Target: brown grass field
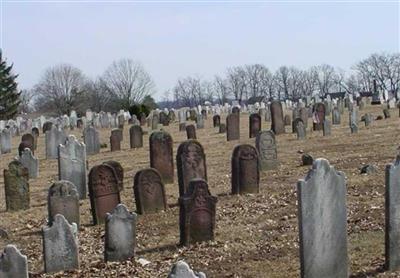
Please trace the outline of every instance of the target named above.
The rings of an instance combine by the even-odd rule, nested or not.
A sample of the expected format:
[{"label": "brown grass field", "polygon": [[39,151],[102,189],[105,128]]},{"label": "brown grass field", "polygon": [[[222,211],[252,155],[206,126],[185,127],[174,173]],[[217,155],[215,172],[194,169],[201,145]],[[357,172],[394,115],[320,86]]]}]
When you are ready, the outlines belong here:
[{"label": "brown grass field", "polygon": [[[400,273],[384,272],[384,189],[385,165],[394,161],[400,139],[398,109],[391,109],[391,119],[374,121],[368,129],[360,121],[358,134],[350,134],[347,108],[340,126],[332,126],[332,137],[323,137],[321,132],[310,132],[311,119],[307,129],[307,140],[298,141],[290,126],[286,127],[287,134],[277,136],[278,154],[280,165],[277,170],[261,173],[260,194],[237,196],[230,195],[230,161],[233,148],[238,143],[255,144],[255,138],[248,139],[248,114],[241,114],[241,141],[227,142],[225,134],[218,134],[218,130],[212,127],[212,115],[206,120],[205,128],[197,131],[198,140],[205,147],[209,187],[212,194],[218,197],[215,236],[215,241],[194,245],[188,248],[179,246],[179,226],[178,187],[176,175],[174,184],[166,184],[166,191],[169,208],[166,212],[138,217],[136,257],[130,261],[119,263],[104,263],[103,257],[104,243],[104,226],[92,226],[89,199],[81,201],[81,228],[79,232],[79,242],[80,270],[50,274],[43,274],[41,227],[45,225],[47,216],[47,192],[52,182],[57,179],[57,160],[45,160],[44,135],[40,135],[36,156],[40,158],[40,178],[30,181],[31,206],[29,210],[11,213],[5,211],[3,170],[16,154],[20,137],[14,137],[12,154],[1,155],[0,172],[1,227],[8,232],[9,238],[0,238],[0,247],[14,243],[28,258],[31,277],[166,277],[172,264],[180,259],[184,259],[196,270],[205,272],[208,277],[300,277],[296,184],[297,180],[305,176],[310,167],[301,165],[301,152],[310,153],[314,158],[325,157],[336,169],[344,172],[347,178],[348,256],[351,277],[400,277]],[[149,167],[149,153],[148,134],[144,135],[144,147],[136,150],[129,149],[129,126],[125,125],[122,151],[109,152],[110,129],[100,129],[102,143],[108,143],[108,148],[101,149],[101,153],[88,158],[90,167],[112,159],[120,162],[125,170],[124,189],[121,193],[123,203],[132,211],[136,210],[133,195],[133,177],[138,170]],[[171,134],[174,140],[174,155],[179,144],[186,139],[186,132],[178,132],[178,123],[163,128]],[[367,163],[375,165],[378,170],[376,174],[360,175],[360,167]],[[359,113],[359,118],[367,111],[375,116],[382,115],[382,106],[369,106]],[[151,263],[143,267],[136,261],[143,257]],[[81,139],[82,131],[75,129],[72,133]],[[263,122],[263,129],[269,129],[270,123]]]}]

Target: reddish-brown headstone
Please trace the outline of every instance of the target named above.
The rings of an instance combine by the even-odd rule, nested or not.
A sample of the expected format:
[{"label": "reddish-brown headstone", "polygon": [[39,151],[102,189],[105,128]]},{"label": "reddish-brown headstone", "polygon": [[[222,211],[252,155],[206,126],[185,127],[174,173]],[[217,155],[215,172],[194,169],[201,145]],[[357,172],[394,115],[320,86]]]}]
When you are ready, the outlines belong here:
[{"label": "reddish-brown headstone", "polygon": [[121,140],[119,141],[123,141],[123,129],[117,128],[111,130],[111,135],[115,135],[114,134]]},{"label": "reddish-brown headstone", "polygon": [[259,163],[258,154],[256,150],[253,146],[247,144],[243,144],[235,147],[233,151],[231,163],[232,173],[232,194],[257,193],[259,192]]},{"label": "reddish-brown headstone", "polygon": [[323,128],[323,124],[325,120],[325,105],[322,103],[318,103],[314,105],[313,110],[313,130],[322,130]]},{"label": "reddish-brown headstone", "polygon": [[285,128],[283,114],[282,106],[280,102],[278,101],[272,101],[270,105],[271,114],[271,118],[272,122],[271,127],[272,131],[277,135],[285,133]]},{"label": "reddish-brown headstone", "polygon": [[21,142],[26,142],[26,147],[30,148],[33,154],[36,147],[35,148],[36,141],[34,135],[27,133],[28,134],[24,134],[21,138]]},{"label": "reddish-brown headstone", "polygon": [[215,219],[217,198],[211,195],[208,189],[207,181],[200,179],[194,179],[190,182],[188,191],[185,195],[179,198],[180,210],[180,244],[188,246],[193,243],[198,242],[212,240],[214,239]]},{"label": "reddish-brown headstone", "polygon": [[198,141],[194,140],[187,140],[179,145],[176,158],[177,164],[178,179],[179,189],[179,195],[182,196],[185,194],[188,189],[189,184],[192,179],[196,178],[200,178],[207,181],[207,176],[206,159],[202,145]]},{"label": "reddish-brown headstone", "polygon": [[79,129],[83,128],[83,123],[82,119],[78,119],[77,122],[77,128]]},{"label": "reddish-brown headstone", "polygon": [[124,171],[124,170],[121,164],[117,161],[113,160],[109,160],[102,163],[102,164],[110,166],[113,168],[117,176],[119,186],[119,190],[122,191],[123,189]]},{"label": "reddish-brown headstone", "polygon": [[100,224],[105,222],[106,213],[111,213],[112,211],[120,202],[119,188],[117,175],[112,167],[104,164],[93,167],[89,174],[89,192],[93,222],[95,225]]},{"label": "reddish-brown headstone", "polygon": [[232,113],[228,115],[226,119],[226,125],[227,141],[238,140],[239,140],[240,136],[240,114],[238,113]]},{"label": "reddish-brown headstone", "polygon": [[220,124],[220,115],[214,115],[213,118],[213,126],[214,128],[219,126]]},{"label": "reddish-brown headstone", "polygon": [[252,138],[257,136],[257,135],[261,130],[261,116],[258,114],[254,113],[249,116],[249,138]]},{"label": "reddish-brown headstone", "polygon": [[120,151],[121,149],[121,141],[119,136],[118,135],[114,133],[115,134],[111,134],[110,138],[110,142],[111,152],[116,151]]},{"label": "reddish-brown headstone", "polygon": [[167,206],[164,185],[161,179],[161,177],[157,170],[152,168],[144,169],[136,173],[134,180],[134,195],[137,209],[137,213],[141,214],[154,213],[159,211],[166,210]]},{"label": "reddish-brown headstone", "polygon": [[164,131],[156,131],[151,134],[149,138],[150,154],[150,167],[158,170],[161,176],[164,183],[173,183],[174,177],[173,152],[173,140],[170,134]]},{"label": "reddish-brown headstone", "polygon": [[33,155],[34,153],[33,147],[29,142],[25,141],[23,141],[19,144],[18,148],[18,152],[19,156],[21,156],[23,152],[26,149],[24,148],[29,148],[31,151]]},{"label": "reddish-brown headstone", "polygon": [[143,147],[143,131],[141,127],[142,126],[134,125],[129,129],[130,137],[130,148],[139,148]]},{"label": "reddish-brown headstone", "polygon": [[194,125],[192,124],[186,126],[187,139],[197,139],[196,134],[196,129]]}]

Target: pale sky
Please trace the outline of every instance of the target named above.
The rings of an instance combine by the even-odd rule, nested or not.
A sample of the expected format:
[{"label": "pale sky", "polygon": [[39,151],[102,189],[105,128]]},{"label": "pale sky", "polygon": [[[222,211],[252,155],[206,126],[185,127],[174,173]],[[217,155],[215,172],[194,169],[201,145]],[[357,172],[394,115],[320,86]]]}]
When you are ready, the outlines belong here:
[{"label": "pale sky", "polygon": [[270,2],[220,1],[163,2],[113,1],[11,1],[1,0],[1,43],[3,54],[9,62],[13,62],[21,89],[27,89],[37,83],[45,68],[61,63],[69,63],[79,68],[89,77],[100,75],[114,59],[129,58],[140,61],[153,78],[157,87],[156,99],[160,100],[165,90],[172,88],[180,77],[198,75],[204,78],[211,78],[216,74],[223,74],[227,67],[261,62],[273,71],[282,65],[292,65],[302,68],[325,63],[347,70],[358,61],[375,52],[399,52],[399,21],[400,5],[398,1],[385,2],[301,1]]}]

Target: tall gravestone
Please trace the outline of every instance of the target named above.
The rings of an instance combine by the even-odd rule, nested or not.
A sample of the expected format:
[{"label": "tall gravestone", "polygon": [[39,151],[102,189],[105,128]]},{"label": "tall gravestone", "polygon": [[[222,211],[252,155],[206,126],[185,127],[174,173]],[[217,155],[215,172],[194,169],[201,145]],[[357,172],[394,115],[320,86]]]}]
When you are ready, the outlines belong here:
[{"label": "tall gravestone", "polygon": [[191,179],[188,190],[185,194],[179,198],[180,210],[180,244],[188,246],[193,243],[198,242],[212,240],[214,239],[215,219],[217,198],[211,195],[206,181],[202,179]]},{"label": "tall gravestone", "polygon": [[270,103],[271,118],[272,122],[271,127],[272,131],[277,135],[285,133],[285,128],[283,114],[282,106],[280,102],[278,101],[274,101]]},{"label": "tall gravestone", "polygon": [[158,129],[159,119],[159,118],[158,114],[153,113],[151,124],[152,130],[154,130]]},{"label": "tall gravestone", "polygon": [[206,159],[203,147],[198,141],[194,140],[187,140],[179,145],[176,158],[177,164],[177,169],[179,189],[179,195],[182,196],[187,192],[189,185],[190,181],[195,178],[200,178],[207,181],[207,174]]},{"label": "tall gravestone", "polygon": [[219,127],[221,121],[220,119],[220,115],[214,115],[213,118],[213,125],[214,129],[215,127]]},{"label": "tall gravestone", "polygon": [[8,165],[8,169],[4,169],[4,183],[5,193],[6,207],[7,211],[14,211],[28,209],[30,205],[30,201],[29,178],[29,174],[28,169],[23,166],[19,161],[13,161]]},{"label": "tall gravestone", "polygon": [[121,141],[119,136],[117,135],[119,134],[112,133],[110,137],[110,148],[111,152],[118,151],[122,150],[121,149]]},{"label": "tall gravestone", "polygon": [[351,131],[351,133],[357,133],[358,131],[358,112],[356,108],[354,108],[350,111],[349,112],[349,123]]},{"label": "tall gravestone", "polygon": [[143,147],[143,131],[140,125],[134,125],[129,129],[130,139],[130,148],[139,148]]},{"label": "tall gravestone", "polygon": [[86,158],[86,147],[84,143],[80,143],[73,135],[69,135],[64,145],[59,146],[58,172],[59,180],[64,180],[72,182],[76,187],[79,194],[80,199],[85,199],[87,194],[87,181]]},{"label": "tall gravestone", "polygon": [[151,134],[149,138],[150,152],[150,167],[158,170],[162,178],[164,183],[173,183],[174,177],[173,152],[173,140],[170,134],[164,131],[156,131]]},{"label": "tall gravestone", "polygon": [[54,125],[53,125],[50,130],[46,131],[45,136],[46,156],[47,159],[57,159],[58,155],[58,147],[60,144],[64,144],[67,137],[63,129],[60,129]]},{"label": "tall gravestone", "polygon": [[201,129],[204,128],[204,118],[202,114],[198,114],[196,118],[196,125],[197,129]]},{"label": "tall gravestone", "polygon": [[300,140],[306,139],[306,129],[304,125],[303,121],[299,121],[296,126],[297,139]]},{"label": "tall gravestone", "polygon": [[326,119],[325,118],[323,125],[323,136],[330,136],[331,134],[331,124],[330,120]]},{"label": "tall gravestone", "polygon": [[240,113],[230,113],[226,118],[226,127],[227,141],[238,140],[239,140],[240,136]]},{"label": "tall gravestone", "polygon": [[272,170],[276,169],[278,165],[277,154],[277,149],[276,145],[275,134],[271,131],[262,131],[257,135],[256,140],[256,148],[259,154],[260,164],[260,170],[264,171],[267,170]]},{"label": "tall gravestone", "polygon": [[302,107],[301,109],[300,107],[299,114],[300,112],[300,117],[302,120],[305,127],[307,128],[308,124],[308,109],[306,107]]},{"label": "tall gravestone", "polygon": [[11,151],[12,144],[11,143],[11,133],[10,129],[6,128],[8,129],[2,129],[4,130],[0,131],[0,153],[3,154],[10,153]]},{"label": "tall gravestone", "polygon": [[13,245],[7,245],[4,249],[0,255],[0,278],[29,278],[28,271],[28,261],[26,256],[22,255],[18,249]]},{"label": "tall gravestone", "polygon": [[322,103],[318,103],[314,105],[313,110],[313,130],[323,130],[323,124],[325,120],[325,105]]},{"label": "tall gravestone", "polygon": [[100,143],[99,132],[92,126],[87,126],[83,131],[84,142],[86,147],[86,153],[87,155],[91,155],[96,154],[100,152]]},{"label": "tall gravestone", "polygon": [[232,190],[232,194],[259,193],[259,160],[257,150],[253,146],[246,144],[242,144],[244,145],[239,145],[234,148],[231,161],[231,169],[232,175],[231,180]]},{"label": "tall gravestone", "polygon": [[24,167],[28,169],[29,177],[30,179],[34,179],[38,177],[39,175],[39,160],[35,157],[33,155],[31,149],[27,148],[25,148],[25,149],[21,154],[19,158],[19,160]]},{"label": "tall gravestone", "polygon": [[42,129],[42,133],[44,134],[52,128],[53,124],[52,122],[45,122],[43,125]]},{"label": "tall gravestone", "polygon": [[300,248],[301,277],[313,278],[326,277],[348,277],[347,246],[347,224],[346,201],[346,188],[345,177],[342,172],[338,172],[324,159],[318,159],[313,162],[313,167],[307,175],[305,180],[299,180],[297,185],[298,205]]},{"label": "tall gravestone", "polygon": [[262,123],[261,122],[261,116],[258,114],[254,113],[249,116],[249,138],[252,138],[257,136],[257,135],[261,130]]},{"label": "tall gravestone", "polygon": [[197,139],[196,133],[196,129],[194,125],[192,124],[186,126],[187,139]]},{"label": "tall gravestone", "polygon": [[339,110],[336,106],[334,109],[333,107],[332,114],[332,124],[335,125],[340,125],[341,121],[341,115]]}]

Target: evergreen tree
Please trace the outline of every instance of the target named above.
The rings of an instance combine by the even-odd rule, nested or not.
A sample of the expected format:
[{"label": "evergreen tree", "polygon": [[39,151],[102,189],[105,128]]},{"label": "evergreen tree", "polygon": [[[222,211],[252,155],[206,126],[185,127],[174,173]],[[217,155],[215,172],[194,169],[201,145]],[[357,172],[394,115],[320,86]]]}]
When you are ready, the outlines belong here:
[{"label": "evergreen tree", "polygon": [[3,61],[2,52],[0,48],[0,120],[7,120],[14,117],[17,113],[20,102],[20,97],[21,93],[17,87],[16,78],[19,76],[12,73],[12,69],[13,65],[8,65],[4,59]]}]

